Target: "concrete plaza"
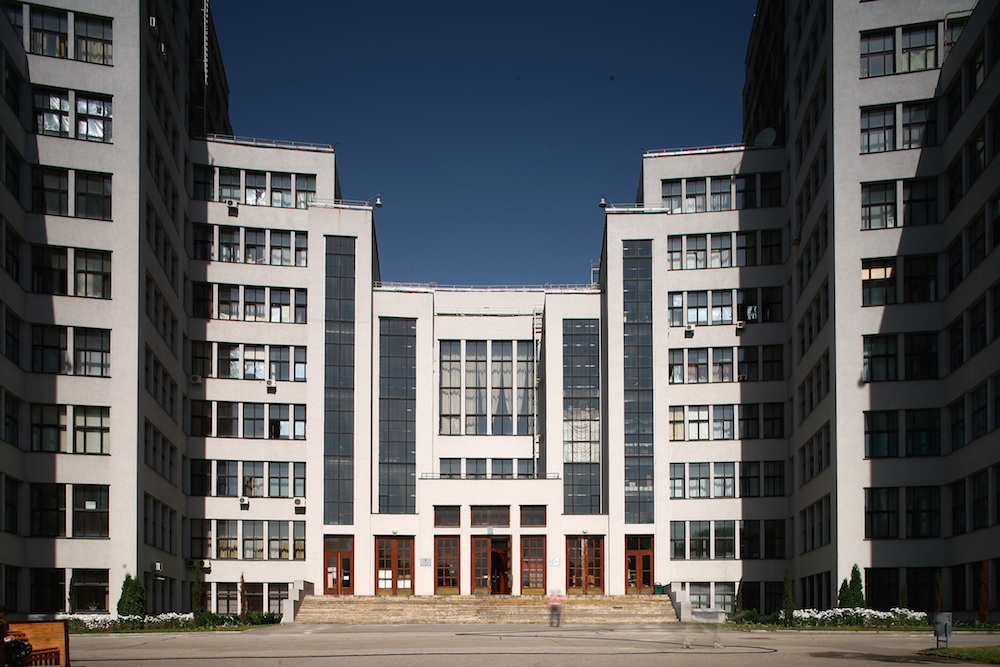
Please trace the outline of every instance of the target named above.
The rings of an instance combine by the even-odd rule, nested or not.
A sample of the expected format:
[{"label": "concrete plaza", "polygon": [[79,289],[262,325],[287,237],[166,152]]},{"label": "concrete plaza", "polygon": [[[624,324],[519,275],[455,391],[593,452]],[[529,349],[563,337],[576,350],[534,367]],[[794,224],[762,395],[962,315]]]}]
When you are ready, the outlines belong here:
[{"label": "concrete plaza", "polygon": [[[639,666],[673,663],[687,667],[729,665],[779,667],[798,667],[802,665],[843,665],[845,659],[857,665],[894,663],[915,664],[958,663],[950,659],[916,656],[918,650],[935,646],[930,632],[748,632],[678,624],[667,626],[579,626],[441,625],[351,626],[290,624],[241,632],[157,633],[71,636],[71,656],[74,667],[121,667],[143,665],[162,667],[210,664],[214,667],[353,665],[372,667],[384,665],[446,666],[487,665],[502,667],[578,667],[584,659],[621,661],[618,665]],[[992,633],[961,633],[952,638],[951,646],[994,645],[1000,643],[1000,636]]]}]

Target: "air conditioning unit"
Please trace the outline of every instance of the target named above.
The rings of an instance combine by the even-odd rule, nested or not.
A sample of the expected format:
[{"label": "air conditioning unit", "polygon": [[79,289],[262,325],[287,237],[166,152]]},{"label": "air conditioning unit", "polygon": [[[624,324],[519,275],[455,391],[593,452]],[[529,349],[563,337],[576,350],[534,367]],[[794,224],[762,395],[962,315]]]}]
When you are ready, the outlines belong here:
[{"label": "air conditioning unit", "polygon": [[742,320],[738,320],[735,325],[737,329],[741,329],[745,327],[746,326],[746,322]]},{"label": "air conditioning unit", "polygon": [[693,332],[695,329],[695,325],[693,324],[690,324],[686,325],[686,330],[689,331]]},{"label": "air conditioning unit", "polygon": [[155,34],[158,34],[158,25],[156,16],[149,16],[149,30]]},{"label": "air conditioning unit", "polygon": [[273,388],[277,386],[276,381],[276,380],[272,378],[269,378],[265,380],[265,386],[269,388]]},{"label": "air conditioning unit", "polygon": [[190,384],[195,385],[199,385],[203,384],[203,380],[204,378],[200,375],[192,374],[189,378]]},{"label": "air conditioning unit", "polygon": [[226,199],[224,202],[228,207],[233,208],[237,208],[239,203],[238,200],[234,199]]},{"label": "air conditioning unit", "polygon": [[737,377],[737,381],[747,381],[748,379],[748,375],[746,374],[739,374]]},{"label": "air conditioning unit", "polygon": [[163,566],[162,562],[157,561],[152,563],[152,571],[155,572],[162,572],[163,570]]},{"label": "air conditioning unit", "polygon": [[306,499],[303,497],[297,497],[293,499],[293,503],[295,508],[306,508]]},{"label": "air conditioning unit", "polygon": [[188,559],[187,562],[187,568],[193,569],[199,566],[205,572],[211,572],[211,560]]},{"label": "air conditioning unit", "polygon": [[239,504],[242,506],[248,506],[250,503],[249,498],[245,496],[240,496],[239,499]]}]

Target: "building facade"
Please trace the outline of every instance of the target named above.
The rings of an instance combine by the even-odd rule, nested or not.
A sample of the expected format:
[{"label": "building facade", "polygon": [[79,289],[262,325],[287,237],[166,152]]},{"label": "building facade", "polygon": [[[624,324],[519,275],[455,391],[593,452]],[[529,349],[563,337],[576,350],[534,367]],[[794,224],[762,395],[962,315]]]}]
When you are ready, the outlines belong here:
[{"label": "building facade", "polygon": [[[994,581],[1000,569],[1000,376],[999,153],[1000,27],[996,3],[870,1],[760,2],[747,54],[744,146],[646,152],[635,204],[607,206],[599,277],[589,285],[536,288],[466,288],[381,281],[372,203],[341,198],[333,147],[235,138],[228,119],[228,89],[206,2],[49,1],[45,4],[3,2],[3,231],[0,299],[5,341],[0,358],[3,601],[16,612],[113,611],[126,573],[145,581],[151,612],[189,609],[192,583],[203,575],[208,609],[281,611],[306,582],[332,595],[651,594],[657,585],[698,607],[779,609],[784,568],[791,566],[798,606],[835,607],[838,584],[859,565],[871,605],[975,612],[982,567]],[[988,584],[988,607],[997,608],[997,583]]]}]

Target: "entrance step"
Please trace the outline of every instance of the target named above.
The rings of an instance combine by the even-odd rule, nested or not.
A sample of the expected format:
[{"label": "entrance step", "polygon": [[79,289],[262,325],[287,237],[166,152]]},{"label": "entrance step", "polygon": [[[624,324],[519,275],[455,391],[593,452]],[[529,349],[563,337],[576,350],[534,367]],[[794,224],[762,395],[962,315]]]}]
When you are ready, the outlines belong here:
[{"label": "entrance step", "polygon": [[[314,595],[305,597],[295,620],[301,623],[365,625],[370,624],[466,624],[489,623],[518,624],[548,624],[549,608],[543,596],[341,596]],[[562,621],[567,624],[584,625],[662,624],[678,622],[669,597],[665,595],[645,595],[611,596],[588,595],[563,597]]]}]

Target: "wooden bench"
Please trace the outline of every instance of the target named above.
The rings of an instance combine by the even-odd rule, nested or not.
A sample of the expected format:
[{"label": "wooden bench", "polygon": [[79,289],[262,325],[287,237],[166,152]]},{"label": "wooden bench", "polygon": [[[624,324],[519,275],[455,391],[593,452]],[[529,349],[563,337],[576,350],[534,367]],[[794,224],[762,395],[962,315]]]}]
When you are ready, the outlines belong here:
[{"label": "wooden bench", "polygon": [[9,624],[9,635],[27,640],[32,645],[32,651],[28,658],[27,665],[61,666],[70,667],[68,631],[67,621],[61,621],[35,621],[13,622]]}]

